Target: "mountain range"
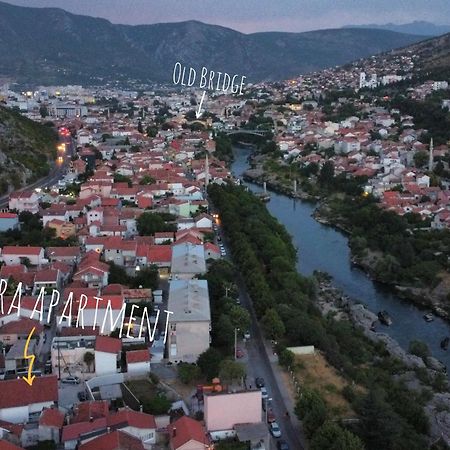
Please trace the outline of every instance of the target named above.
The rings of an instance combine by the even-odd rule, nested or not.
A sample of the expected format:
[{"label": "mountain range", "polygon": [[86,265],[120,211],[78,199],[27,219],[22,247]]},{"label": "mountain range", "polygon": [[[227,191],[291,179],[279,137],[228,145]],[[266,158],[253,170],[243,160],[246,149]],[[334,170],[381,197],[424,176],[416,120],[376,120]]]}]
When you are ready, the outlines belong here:
[{"label": "mountain range", "polygon": [[343,28],[355,28],[374,29],[394,31],[395,32],[409,34],[424,36],[437,36],[445,34],[450,32],[450,25],[437,25],[429,22],[423,21],[414,21],[414,22],[402,24],[393,24],[395,23],[381,24],[349,25]]},{"label": "mountain range", "polygon": [[352,28],[322,30],[301,33],[268,32],[244,34],[231,29],[195,21],[135,26],[113,24],[107,20],[71,14],[61,9],[18,7],[0,1],[0,76],[9,77],[16,81],[37,84],[75,83],[88,84],[99,84],[108,81],[128,81],[132,79],[147,82],[171,83],[173,65],[178,61],[196,68],[204,66],[211,70],[247,76],[247,81],[278,80],[338,65],[420,41],[424,37],[385,30],[360,29]]}]

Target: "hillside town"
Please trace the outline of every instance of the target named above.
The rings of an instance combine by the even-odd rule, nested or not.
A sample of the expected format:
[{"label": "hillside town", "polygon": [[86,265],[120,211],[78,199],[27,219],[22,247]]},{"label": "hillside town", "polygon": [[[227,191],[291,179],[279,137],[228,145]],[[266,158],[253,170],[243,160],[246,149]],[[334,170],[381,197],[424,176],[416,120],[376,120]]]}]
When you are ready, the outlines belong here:
[{"label": "hillside town", "polygon": [[[450,229],[449,145],[418,124],[414,115],[382,102],[374,93],[412,79],[416,55],[395,54],[373,58],[280,83],[249,84],[243,96],[214,94],[207,100],[205,114],[197,120],[194,111],[202,93],[161,88],[132,91],[111,86],[94,88],[71,85],[39,88],[28,92],[15,92],[13,85],[0,88],[2,104],[37,122],[51,121],[60,135],[54,165],[64,173],[56,182],[9,192],[0,216],[0,279],[5,280],[0,318],[0,449],[22,449],[50,441],[56,449],[219,449],[220,440],[233,438],[253,449],[291,449],[283,439],[286,428],[299,429],[287,379],[280,375],[274,342],[265,338],[261,346],[271,368],[269,388],[251,358],[253,332],[237,281],[223,287],[222,297],[229,298],[246,328],[232,324],[232,353],[212,379],[196,385],[199,373],[183,384],[181,373],[189,372],[210,349],[215,322],[210,281],[213,268],[230,261],[228,245],[221,229],[221,218],[206,192],[209,185],[241,184],[230,172],[231,136],[241,130],[253,136],[273,136],[271,154],[278,167],[301,169],[311,184],[327,163],[332,163],[334,175],[362,182],[362,195],[377,198],[379,208],[401,215],[417,214],[427,230]],[[438,95],[441,108],[446,112],[450,104],[448,81],[429,78],[406,87],[405,98],[421,102]],[[29,368],[25,345],[31,333],[28,354],[36,355],[33,385],[24,384]],[[61,303],[53,304],[52,290],[60,291],[61,299],[73,298],[70,314]],[[36,299],[44,291],[44,319],[35,314]],[[153,312],[147,319],[137,311],[145,305]],[[21,315],[13,308],[20,291]],[[281,391],[286,392],[283,404],[274,396]],[[118,337],[119,322],[125,323],[125,331]],[[46,320],[52,307],[57,311],[52,320]],[[291,178],[277,181],[290,185]],[[330,90],[339,94],[331,99]]]}]

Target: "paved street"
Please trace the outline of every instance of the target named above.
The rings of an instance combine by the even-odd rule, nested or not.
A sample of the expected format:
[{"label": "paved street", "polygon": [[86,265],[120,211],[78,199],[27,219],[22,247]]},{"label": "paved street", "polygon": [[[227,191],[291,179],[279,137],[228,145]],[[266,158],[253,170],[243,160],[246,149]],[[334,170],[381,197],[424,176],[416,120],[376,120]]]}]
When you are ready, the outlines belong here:
[{"label": "paved street", "polygon": [[[289,394],[282,378],[275,357],[272,363],[269,357],[271,353],[270,345],[266,345],[251,301],[246,290],[244,281],[240,275],[237,280],[241,305],[249,310],[251,317],[251,329],[250,327],[251,338],[245,344],[241,342],[237,345],[245,351],[245,356],[244,361],[247,367],[247,378],[246,383],[248,388],[255,388],[255,378],[260,377],[264,378],[269,398],[272,398],[271,407],[282,432],[282,439],[288,442],[290,449],[295,450],[301,450],[305,448],[305,440],[301,425],[294,413],[294,401]],[[229,247],[223,234],[221,234],[222,240],[227,252],[227,258],[231,259]],[[287,411],[289,414],[289,418],[285,416]],[[273,449],[276,446],[272,444]]]},{"label": "paved street", "polygon": [[[65,139],[61,137],[60,142],[63,142],[67,144],[66,156],[61,164],[54,163],[50,172],[47,176],[36,181],[18,190],[19,191],[32,190],[38,188],[44,188],[49,187],[53,185],[63,178],[67,171],[67,169],[70,163],[70,157],[74,154],[75,150],[75,145],[72,139]],[[0,197],[0,209],[7,208],[9,203],[9,194]]]}]

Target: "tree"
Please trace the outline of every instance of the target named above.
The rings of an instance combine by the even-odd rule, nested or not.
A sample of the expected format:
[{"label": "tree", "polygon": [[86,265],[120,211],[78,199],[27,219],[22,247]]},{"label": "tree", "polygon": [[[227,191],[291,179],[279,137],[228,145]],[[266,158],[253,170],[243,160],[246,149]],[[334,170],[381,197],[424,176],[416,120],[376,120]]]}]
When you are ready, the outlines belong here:
[{"label": "tree", "polygon": [[181,382],[185,384],[189,384],[199,379],[201,374],[200,367],[195,364],[183,363],[178,364],[178,376]]},{"label": "tree", "polygon": [[231,383],[235,381],[242,381],[242,380],[246,373],[245,366],[241,363],[231,360],[227,359],[222,361],[220,365],[219,376],[221,380],[227,383]]},{"label": "tree", "polygon": [[32,447],[36,450],[54,450],[56,449],[56,445],[54,441],[50,440],[44,440],[46,441],[41,441],[34,447]]},{"label": "tree", "polygon": [[421,168],[427,164],[429,157],[427,153],[423,151],[420,151],[415,153],[413,158],[416,167]]},{"label": "tree", "polygon": [[128,285],[130,282],[130,278],[127,274],[124,268],[121,267],[117,265],[113,262],[109,262],[110,269],[109,272],[108,280],[110,284],[117,284]]},{"label": "tree", "polygon": [[175,226],[167,224],[166,223],[163,216],[158,213],[145,212],[141,214],[137,220],[137,227],[139,234],[144,236],[153,235],[157,232],[171,231],[175,231]]},{"label": "tree", "polygon": [[231,350],[231,349],[234,344],[234,330],[235,328],[232,323],[230,317],[226,314],[221,314],[217,322],[215,327],[213,327],[213,341],[214,345],[223,349],[227,352]]},{"label": "tree", "polygon": [[143,402],[143,411],[148,414],[158,415],[167,414],[168,411],[171,405],[171,401],[163,394],[157,394],[151,399]]},{"label": "tree", "polygon": [[332,161],[326,161],[322,167],[318,177],[319,183],[323,186],[328,186],[333,182],[334,176],[334,165]]},{"label": "tree", "polygon": [[230,309],[228,314],[230,318],[232,325],[236,328],[243,332],[249,328],[250,322],[250,315],[248,311],[244,308],[238,305],[233,305]]},{"label": "tree", "polygon": [[264,315],[261,321],[262,326],[267,336],[272,339],[276,340],[283,336],[285,332],[285,328],[283,323],[276,310],[272,308],[269,308]]},{"label": "tree", "polygon": [[44,105],[41,105],[39,109],[39,112],[42,118],[46,118],[49,114],[48,108]]},{"label": "tree", "polygon": [[380,390],[371,389],[368,393],[357,406],[357,411],[360,415],[359,434],[363,439],[368,450],[374,450],[395,448],[392,444],[400,437],[401,431],[401,425],[399,416],[393,411],[391,406],[384,400],[383,392]]},{"label": "tree", "polygon": [[288,367],[292,368],[295,362],[295,356],[293,352],[287,349],[284,349],[280,352],[279,357],[279,364],[287,369]]},{"label": "tree", "polygon": [[148,137],[152,138],[157,136],[158,132],[158,128],[155,126],[148,126],[146,129],[146,133]]},{"label": "tree", "polygon": [[91,367],[95,360],[95,357],[93,353],[91,352],[85,352],[83,359],[84,362],[87,366],[89,371],[91,371]]},{"label": "tree", "polygon": [[200,355],[198,356],[197,364],[201,371],[204,376],[209,380],[218,376],[219,372],[219,367],[222,360],[223,359],[221,353],[216,349],[211,347]]},{"label": "tree", "polygon": [[140,180],[139,185],[148,185],[153,184],[156,182],[155,178],[149,175],[146,175]]},{"label": "tree", "polygon": [[150,266],[141,268],[140,270],[136,272],[136,276],[131,280],[131,287],[136,288],[142,288],[155,290],[158,286],[159,278],[159,273],[158,269],[156,265],[152,265]]},{"label": "tree", "polygon": [[424,359],[431,355],[430,351],[427,344],[419,340],[412,340],[409,345],[409,352],[412,354]]},{"label": "tree", "polygon": [[327,418],[327,407],[324,400],[318,391],[310,389],[304,388],[298,401],[295,408],[295,413],[303,422],[304,429],[308,436],[312,436],[317,429],[324,423]]},{"label": "tree", "polygon": [[352,433],[344,429],[334,422],[325,422],[321,427],[317,429],[311,441],[310,449],[313,450],[363,450],[364,448],[363,444],[359,438]]}]

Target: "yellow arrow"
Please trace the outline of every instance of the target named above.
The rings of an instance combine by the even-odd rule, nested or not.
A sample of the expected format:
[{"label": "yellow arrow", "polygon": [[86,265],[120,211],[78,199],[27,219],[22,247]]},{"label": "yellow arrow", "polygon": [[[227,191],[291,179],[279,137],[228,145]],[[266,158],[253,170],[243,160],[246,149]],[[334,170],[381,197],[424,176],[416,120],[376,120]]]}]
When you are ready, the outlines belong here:
[{"label": "yellow arrow", "polygon": [[26,377],[22,377],[25,382],[30,385],[31,387],[35,378],[35,375],[31,376],[33,366],[35,359],[35,355],[28,355],[28,349],[31,337],[35,331],[35,327],[33,327],[27,339],[24,350],[24,359],[26,359],[30,360],[27,376]]}]

